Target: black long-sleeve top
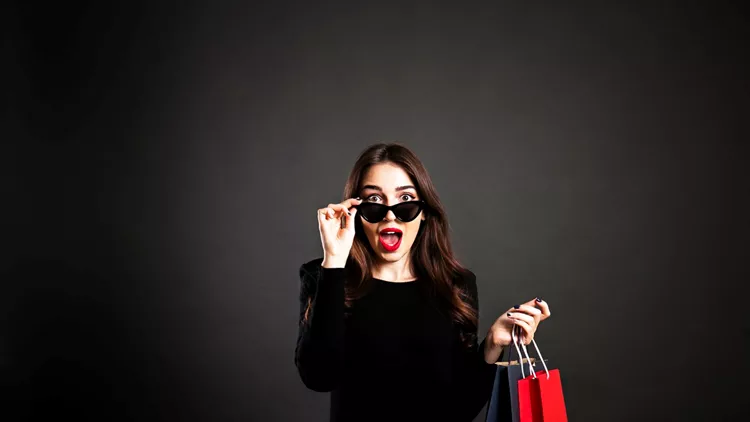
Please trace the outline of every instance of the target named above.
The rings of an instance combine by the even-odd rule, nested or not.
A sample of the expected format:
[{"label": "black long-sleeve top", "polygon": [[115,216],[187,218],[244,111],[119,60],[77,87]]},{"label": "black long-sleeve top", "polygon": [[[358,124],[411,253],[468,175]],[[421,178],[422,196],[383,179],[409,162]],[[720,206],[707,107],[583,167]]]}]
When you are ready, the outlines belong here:
[{"label": "black long-sleeve top", "polygon": [[[470,348],[462,344],[457,327],[426,292],[424,279],[408,282],[390,282],[374,278],[374,288],[364,297],[355,301],[345,319],[344,290],[346,272],[345,268],[322,268],[322,257],[303,264],[300,268],[300,325],[294,360],[302,381],[311,390],[331,393],[331,422],[366,421],[446,421],[457,422],[472,421],[486,403],[492,390],[496,365],[486,363],[483,356],[485,339],[477,346],[476,331]],[[468,289],[473,306],[478,310],[478,295],[475,275],[468,270],[462,281]],[[307,323],[302,322],[309,298],[312,304]]]}]

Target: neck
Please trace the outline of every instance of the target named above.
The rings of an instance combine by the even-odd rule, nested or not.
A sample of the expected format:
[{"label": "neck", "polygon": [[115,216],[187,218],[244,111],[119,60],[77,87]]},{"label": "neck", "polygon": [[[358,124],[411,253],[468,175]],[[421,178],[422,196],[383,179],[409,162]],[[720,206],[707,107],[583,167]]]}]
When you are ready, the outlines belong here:
[{"label": "neck", "polygon": [[412,281],[415,277],[411,270],[409,255],[407,254],[397,261],[381,261],[375,264],[375,266],[372,270],[372,276],[382,280],[394,282],[401,282]]}]

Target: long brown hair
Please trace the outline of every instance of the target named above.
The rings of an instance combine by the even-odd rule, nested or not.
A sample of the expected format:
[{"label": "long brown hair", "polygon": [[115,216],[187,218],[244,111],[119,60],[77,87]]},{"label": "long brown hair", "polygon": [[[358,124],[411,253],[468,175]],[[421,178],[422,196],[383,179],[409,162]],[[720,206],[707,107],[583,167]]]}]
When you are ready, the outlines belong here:
[{"label": "long brown hair", "polygon": [[[413,273],[420,279],[431,280],[426,289],[434,297],[438,299],[438,308],[448,312],[452,320],[459,328],[461,341],[468,346],[472,344],[478,323],[477,309],[470,303],[467,287],[462,284],[466,270],[454,256],[450,240],[450,231],[444,208],[425,167],[415,154],[407,147],[399,143],[378,143],[369,147],[360,154],[351,171],[345,186],[342,200],[358,196],[363,177],[371,166],[378,164],[389,163],[399,166],[409,175],[415,186],[418,196],[425,201],[425,220],[421,222],[419,231],[409,254]],[[351,307],[354,301],[366,295],[372,286],[372,269],[375,265],[374,252],[364,232],[361,219],[355,218],[355,238],[345,267],[347,274],[345,301],[347,309]],[[304,318],[308,319],[311,303],[309,299]]]}]

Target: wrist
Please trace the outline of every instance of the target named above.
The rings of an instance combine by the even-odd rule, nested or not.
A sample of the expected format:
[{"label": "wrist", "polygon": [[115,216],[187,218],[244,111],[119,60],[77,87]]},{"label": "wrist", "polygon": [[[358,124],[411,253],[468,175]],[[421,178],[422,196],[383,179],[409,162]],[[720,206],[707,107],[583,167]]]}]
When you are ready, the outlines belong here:
[{"label": "wrist", "polygon": [[321,265],[324,268],[344,268],[346,263],[346,257],[343,258],[339,257],[331,257],[325,256]]},{"label": "wrist", "polygon": [[490,332],[482,343],[483,347],[483,356],[485,363],[489,364],[493,364],[499,361],[507,345],[502,344],[502,341],[495,341],[495,339]]}]

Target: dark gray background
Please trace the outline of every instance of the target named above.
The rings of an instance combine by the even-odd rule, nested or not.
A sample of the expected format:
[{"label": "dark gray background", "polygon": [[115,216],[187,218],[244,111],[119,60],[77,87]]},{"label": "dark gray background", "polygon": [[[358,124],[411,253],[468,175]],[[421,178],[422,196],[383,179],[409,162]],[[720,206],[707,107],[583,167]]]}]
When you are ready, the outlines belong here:
[{"label": "dark gray background", "polygon": [[480,333],[511,305],[542,295],[554,313],[536,335],[543,353],[561,368],[570,421],[725,420],[748,414],[745,402],[749,330],[743,294],[747,279],[747,187],[744,170],[748,112],[747,14],[736,5],[652,2],[642,5],[593,2],[578,4],[424,2],[419,4],[285,2],[266,5],[244,2],[43,5],[27,2],[6,7],[3,133],[3,216],[2,293],[0,297],[0,381],[4,388],[3,421],[69,417],[79,420],[324,421],[328,416],[328,395],[305,390],[293,364],[298,312],[298,265],[322,255],[314,210],[341,198],[344,182],[359,152],[375,141],[399,141],[413,149],[424,162],[447,208],[458,258],[477,274],[481,301]]}]

